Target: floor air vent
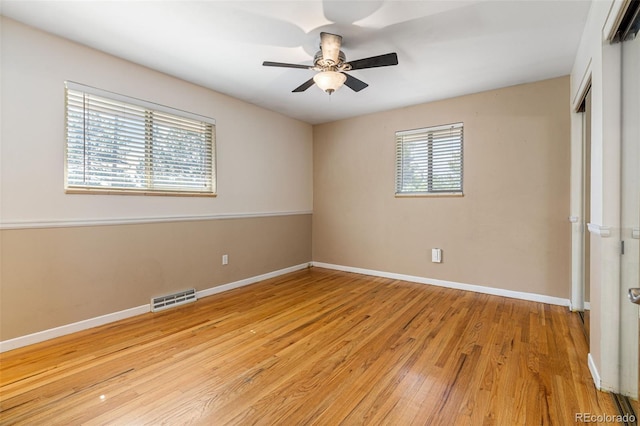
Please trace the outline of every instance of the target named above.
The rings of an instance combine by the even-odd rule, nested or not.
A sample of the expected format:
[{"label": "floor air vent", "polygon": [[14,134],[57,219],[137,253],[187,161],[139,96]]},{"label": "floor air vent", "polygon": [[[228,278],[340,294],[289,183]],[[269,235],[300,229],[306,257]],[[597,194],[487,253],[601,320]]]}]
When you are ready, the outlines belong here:
[{"label": "floor air vent", "polygon": [[197,300],[196,291],[195,289],[189,289],[183,291],[167,295],[156,297],[151,299],[151,311],[155,312],[192,302],[194,302]]}]

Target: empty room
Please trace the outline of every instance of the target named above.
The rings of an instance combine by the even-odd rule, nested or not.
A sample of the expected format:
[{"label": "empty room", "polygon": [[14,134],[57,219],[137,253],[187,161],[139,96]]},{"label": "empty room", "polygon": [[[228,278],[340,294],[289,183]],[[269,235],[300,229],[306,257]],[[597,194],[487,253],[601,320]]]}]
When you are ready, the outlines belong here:
[{"label": "empty room", "polygon": [[640,2],[636,0],[480,1],[36,1],[0,0],[0,425],[148,424],[265,425],[430,425],[637,424],[640,278]]}]

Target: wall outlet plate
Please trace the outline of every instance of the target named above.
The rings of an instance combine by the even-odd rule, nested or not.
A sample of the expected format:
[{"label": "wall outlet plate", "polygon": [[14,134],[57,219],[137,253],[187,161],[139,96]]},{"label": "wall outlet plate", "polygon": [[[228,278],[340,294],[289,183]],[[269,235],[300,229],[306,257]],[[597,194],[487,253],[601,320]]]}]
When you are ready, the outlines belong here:
[{"label": "wall outlet plate", "polygon": [[432,262],[435,263],[441,263],[442,261],[442,250],[439,248],[433,248],[432,251]]}]

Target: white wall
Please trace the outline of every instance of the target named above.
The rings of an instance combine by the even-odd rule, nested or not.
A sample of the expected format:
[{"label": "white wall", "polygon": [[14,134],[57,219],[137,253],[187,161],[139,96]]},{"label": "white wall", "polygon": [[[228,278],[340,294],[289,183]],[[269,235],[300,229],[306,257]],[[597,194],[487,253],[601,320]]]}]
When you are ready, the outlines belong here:
[{"label": "white wall", "polygon": [[[0,226],[13,227],[28,224],[167,217],[306,212],[312,211],[312,127],[307,124],[54,36],[39,31],[2,17],[1,87],[2,97]],[[218,194],[217,198],[124,196],[110,195],[68,195],[63,191],[64,143],[64,80],[69,80],[211,117],[216,120]]]}]

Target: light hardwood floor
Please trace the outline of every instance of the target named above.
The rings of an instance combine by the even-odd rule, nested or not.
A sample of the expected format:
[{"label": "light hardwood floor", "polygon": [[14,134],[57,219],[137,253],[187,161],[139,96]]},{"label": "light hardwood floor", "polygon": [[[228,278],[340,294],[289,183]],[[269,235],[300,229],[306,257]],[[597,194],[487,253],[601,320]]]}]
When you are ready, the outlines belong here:
[{"label": "light hardwood floor", "polygon": [[316,268],[312,268],[209,297],[192,304],[159,313],[151,313],[1,354],[0,424],[52,425],[95,424],[126,425],[133,424],[281,424],[285,425],[386,424],[502,425],[575,424],[575,413],[618,414],[609,395],[595,390],[587,365],[587,348],[577,315],[562,307]]}]

